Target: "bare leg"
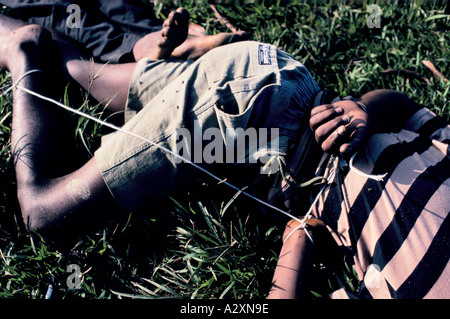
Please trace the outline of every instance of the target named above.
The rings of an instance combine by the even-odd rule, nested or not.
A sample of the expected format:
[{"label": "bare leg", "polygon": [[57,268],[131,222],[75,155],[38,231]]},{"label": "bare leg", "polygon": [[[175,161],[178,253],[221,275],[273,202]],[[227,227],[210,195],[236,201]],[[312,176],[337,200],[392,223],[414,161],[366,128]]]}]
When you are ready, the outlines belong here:
[{"label": "bare leg", "polygon": [[[54,230],[70,221],[79,224],[76,226],[89,225],[115,211],[117,207],[105,184],[94,159],[77,170],[72,170],[65,165],[70,159],[73,145],[69,142],[70,130],[67,114],[53,105],[38,99],[19,90],[15,90],[14,95],[12,134],[12,147],[17,180],[18,196],[25,224],[37,230]],[[40,69],[43,73],[34,73],[23,79],[20,85],[41,94],[58,99],[62,94],[66,81],[53,66],[56,58],[48,52],[55,52],[49,32],[37,26],[28,26],[0,37],[0,66],[9,68],[14,82],[29,70]]]},{"label": "bare leg", "polygon": [[123,64],[100,64],[85,60],[75,59],[70,59],[65,62],[65,67],[70,78],[72,79],[88,92],[98,102],[106,106],[109,111],[114,112],[119,112],[124,111],[127,102],[129,86],[133,72],[135,68],[135,63]]},{"label": "bare leg", "polygon": [[[230,43],[247,40],[250,38],[250,34],[244,31],[239,31],[235,33],[220,33],[216,35],[202,36],[188,36],[185,42],[184,42],[173,50],[172,57],[182,59],[197,59],[213,49]],[[154,49],[161,37],[160,33],[156,32],[148,35],[136,43],[133,51],[136,62],[144,58],[154,58]]]},{"label": "bare leg", "polygon": [[189,59],[196,59],[202,56],[215,48],[228,44],[236,42],[248,40],[252,36],[247,32],[243,31],[239,31],[234,33],[221,33],[214,35],[205,36],[201,37],[190,37],[181,45],[175,49],[172,55],[174,57]]}]

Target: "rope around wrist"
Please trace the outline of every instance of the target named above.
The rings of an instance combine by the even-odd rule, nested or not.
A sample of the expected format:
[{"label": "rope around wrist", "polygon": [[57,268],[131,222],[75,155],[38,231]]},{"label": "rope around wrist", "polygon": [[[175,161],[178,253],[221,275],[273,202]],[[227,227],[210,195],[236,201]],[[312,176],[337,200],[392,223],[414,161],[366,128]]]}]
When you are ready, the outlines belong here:
[{"label": "rope around wrist", "polygon": [[285,244],[286,242],[296,231],[301,230],[305,230],[306,228],[311,229],[309,228],[325,227],[324,223],[321,221],[317,219],[309,218],[304,218],[301,223],[297,220],[291,220],[286,226],[293,229],[289,234],[284,237],[283,238],[283,243]]}]

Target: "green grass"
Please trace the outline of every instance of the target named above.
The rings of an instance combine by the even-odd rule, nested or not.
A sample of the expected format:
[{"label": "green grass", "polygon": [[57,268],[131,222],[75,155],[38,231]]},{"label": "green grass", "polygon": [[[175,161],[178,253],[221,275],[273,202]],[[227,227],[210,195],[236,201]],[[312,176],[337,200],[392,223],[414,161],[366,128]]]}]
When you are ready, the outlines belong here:
[{"label": "green grass", "polygon": [[[16,200],[14,175],[9,141],[11,130],[11,96],[1,96],[0,104],[0,298],[44,298],[49,286],[54,287],[53,298],[84,298],[93,299],[181,297],[192,298],[263,298],[267,295],[281,245],[280,238],[282,226],[261,215],[252,204],[240,198],[230,201],[233,197],[218,186],[205,190],[215,195],[213,199],[201,203],[192,199],[168,199],[162,207],[151,209],[145,214],[131,214],[122,221],[109,223],[98,231],[83,235],[69,245],[52,242],[38,234],[25,232],[18,225],[20,214]],[[229,5],[218,5],[219,10],[238,28],[254,32],[254,40],[275,44],[304,63],[322,87],[333,90],[343,96],[350,94],[360,95],[377,88],[390,88],[404,92],[416,101],[428,107],[448,121],[450,117],[448,97],[450,82],[434,79],[420,61],[429,60],[448,78],[450,51],[450,17],[443,15],[446,4],[431,1],[402,3],[397,5],[384,2],[379,3],[382,10],[382,29],[370,29],[366,26],[368,2],[361,1],[351,5],[336,1],[292,1],[287,5],[282,1],[256,1],[250,4],[242,1]],[[317,266],[314,272],[312,297],[326,297],[329,292],[340,287],[357,290],[358,283],[350,265],[343,262],[340,266]],[[194,1],[179,1],[176,5],[182,5],[190,11],[194,21],[203,25],[210,34],[228,30],[217,21],[207,4]],[[81,149],[88,158],[98,144],[103,129],[80,119],[78,130],[73,130]],[[66,268],[72,264],[78,264],[83,274],[80,289],[68,289],[67,281],[70,275]],[[429,77],[431,84],[399,75],[379,75],[386,69],[400,69],[414,71]],[[165,3],[154,7],[156,13],[162,20],[175,5]],[[83,107],[97,116],[101,116],[101,108],[86,103]],[[0,75],[0,87],[10,84],[9,74],[3,71]]]}]

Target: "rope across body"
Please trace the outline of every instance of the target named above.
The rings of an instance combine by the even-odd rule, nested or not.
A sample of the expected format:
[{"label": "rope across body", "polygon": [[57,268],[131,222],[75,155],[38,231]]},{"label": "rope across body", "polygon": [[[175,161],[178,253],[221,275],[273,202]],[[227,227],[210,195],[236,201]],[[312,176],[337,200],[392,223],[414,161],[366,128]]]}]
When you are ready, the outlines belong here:
[{"label": "rope across body", "polygon": [[[105,121],[99,119],[79,110],[67,106],[53,99],[35,92],[27,88],[20,86],[20,82],[29,75],[44,72],[36,69],[25,73],[6,91],[2,94],[4,95],[14,89],[20,90],[38,98],[53,104],[72,113],[90,120],[121,133],[137,138],[158,148],[174,157],[183,161],[209,176],[218,182],[225,185],[241,194],[262,205],[272,210],[282,214],[299,223],[299,225],[283,240],[287,240],[293,233],[299,229],[304,229],[309,239],[314,242],[306,227],[311,216],[313,208],[328,185],[334,182],[335,176],[339,166],[339,162],[340,158],[332,155],[329,159],[328,165],[332,167],[328,176],[329,177],[317,176],[308,181],[299,184],[292,176],[296,176],[291,171],[285,157],[277,155],[276,159],[279,165],[279,170],[283,181],[293,188],[306,188],[312,186],[318,186],[322,185],[322,187],[312,203],[308,211],[304,217],[298,217],[272,204],[273,200],[265,201],[258,198],[252,195],[240,188],[219,177],[208,170],[202,167],[174,152],[144,137]],[[372,176],[361,172],[353,167],[353,162],[356,156],[356,153],[350,162],[350,168],[361,175],[379,180],[382,176]]]}]

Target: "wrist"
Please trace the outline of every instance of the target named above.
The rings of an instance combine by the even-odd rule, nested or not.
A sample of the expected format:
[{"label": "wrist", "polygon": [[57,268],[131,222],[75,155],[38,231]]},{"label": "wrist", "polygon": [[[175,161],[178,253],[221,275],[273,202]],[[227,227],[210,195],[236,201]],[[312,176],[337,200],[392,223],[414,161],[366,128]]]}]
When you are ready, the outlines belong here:
[{"label": "wrist", "polygon": [[293,233],[300,232],[304,232],[306,228],[307,229],[312,229],[325,227],[325,225],[321,220],[313,218],[306,218],[306,223],[302,224],[301,222],[297,220],[293,220],[289,221],[287,225],[284,233],[282,239],[284,243],[290,238]]}]

